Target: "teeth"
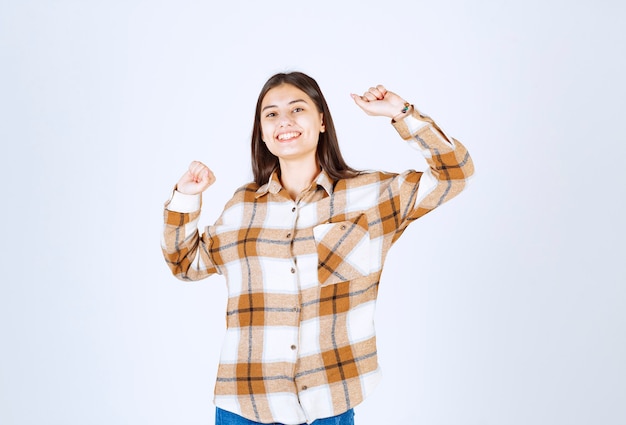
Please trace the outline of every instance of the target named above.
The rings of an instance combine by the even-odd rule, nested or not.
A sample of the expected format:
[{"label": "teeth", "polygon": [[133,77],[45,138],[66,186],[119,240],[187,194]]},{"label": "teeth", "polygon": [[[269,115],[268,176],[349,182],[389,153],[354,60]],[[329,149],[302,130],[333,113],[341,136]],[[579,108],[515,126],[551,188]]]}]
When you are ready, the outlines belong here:
[{"label": "teeth", "polygon": [[298,136],[299,136],[300,133],[296,132],[291,132],[287,133],[284,133],[277,136],[278,140],[284,140],[294,138]]}]

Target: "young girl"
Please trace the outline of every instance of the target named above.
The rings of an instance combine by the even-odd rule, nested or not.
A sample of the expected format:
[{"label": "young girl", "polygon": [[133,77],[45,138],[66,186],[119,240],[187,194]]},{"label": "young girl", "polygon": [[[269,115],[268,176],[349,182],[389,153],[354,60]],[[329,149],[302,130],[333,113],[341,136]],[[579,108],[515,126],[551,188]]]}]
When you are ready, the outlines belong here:
[{"label": "young girl", "polygon": [[357,105],[368,115],[387,116],[402,138],[422,152],[431,168],[422,173],[411,170],[402,173],[360,172],[349,167],[341,156],[330,111],[316,81],[301,72],[273,75],[262,88],[256,107],[251,146],[254,181],[236,190],[217,222],[200,233],[197,228],[202,194],[215,180],[209,167],[194,161],[180,179],[165,209],[165,223],[162,244],[164,256],[174,275],[183,280],[198,280],[215,273],[225,276],[228,288],[227,323],[215,388],[216,424],[353,424],[353,407],[362,402],[380,380],[375,340],[374,317],[379,280],[388,250],[409,224],[461,192],[474,167],[465,146],[445,135],[433,121],[396,94],[379,85],[361,95],[351,95]]}]

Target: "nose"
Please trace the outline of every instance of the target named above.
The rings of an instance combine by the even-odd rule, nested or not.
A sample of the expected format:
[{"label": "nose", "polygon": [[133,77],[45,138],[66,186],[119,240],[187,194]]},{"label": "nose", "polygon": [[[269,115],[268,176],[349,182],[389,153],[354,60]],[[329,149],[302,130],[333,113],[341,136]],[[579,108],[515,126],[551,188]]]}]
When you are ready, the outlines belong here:
[{"label": "nose", "polygon": [[286,114],[284,114],[280,116],[279,122],[279,126],[284,127],[291,125],[293,122],[292,118],[288,115]]}]

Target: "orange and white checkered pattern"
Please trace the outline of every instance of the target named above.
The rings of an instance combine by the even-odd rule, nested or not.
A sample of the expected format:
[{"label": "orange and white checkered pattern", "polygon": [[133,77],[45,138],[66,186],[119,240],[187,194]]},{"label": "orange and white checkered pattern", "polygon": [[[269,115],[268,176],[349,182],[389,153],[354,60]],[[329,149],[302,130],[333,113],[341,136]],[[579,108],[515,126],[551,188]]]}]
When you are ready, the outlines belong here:
[{"label": "orange and white checkered pattern", "polygon": [[228,288],[227,327],[223,342],[215,391],[216,406],[256,421],[298,424],[340,414],[360,403],[380,380],[374,324],[374,316],[379,280],[388,250],[410,223],[458,194],[473,173],[473,165],[465,146],[446,136],[431,119],[414,110],[412,115],[394,124],[401,136],[424,154],[430,168],[424,172],[408,171],[400,173],[367,172],[353,178],[332,182],[323,171],[308,190],[295,201],[290,198],[274,173],[266,185],[248,184],[238,189],[215,224],[199,232],[200,197],[175,193],[166,206],[162,245],[165,258],[175,276],[184,280],[198,280],[214,273],[224,275]]}]

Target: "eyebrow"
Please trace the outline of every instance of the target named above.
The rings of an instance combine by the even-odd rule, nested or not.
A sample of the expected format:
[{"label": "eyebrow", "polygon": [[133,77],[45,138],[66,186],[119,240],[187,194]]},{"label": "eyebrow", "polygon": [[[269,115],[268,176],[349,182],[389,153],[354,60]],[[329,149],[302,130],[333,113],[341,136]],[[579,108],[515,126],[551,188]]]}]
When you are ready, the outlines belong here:
[{"label": "eyebrow", "polygon": [[[288,103],[290,105],[295,103],[302,102],[308,104],[304,99],[295,99],[297,100],[293,100]],[[268,105],[264,107],[263,107],[261,111],[261,112],[267,109],[277,107],[276,105]]]}]

